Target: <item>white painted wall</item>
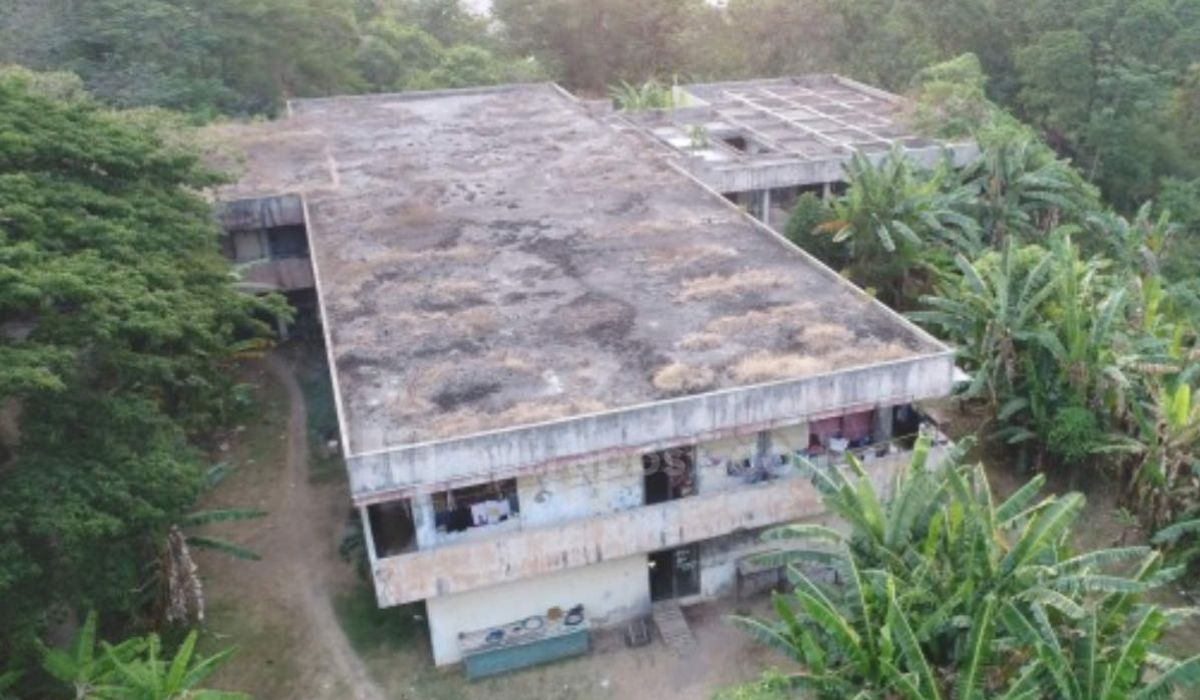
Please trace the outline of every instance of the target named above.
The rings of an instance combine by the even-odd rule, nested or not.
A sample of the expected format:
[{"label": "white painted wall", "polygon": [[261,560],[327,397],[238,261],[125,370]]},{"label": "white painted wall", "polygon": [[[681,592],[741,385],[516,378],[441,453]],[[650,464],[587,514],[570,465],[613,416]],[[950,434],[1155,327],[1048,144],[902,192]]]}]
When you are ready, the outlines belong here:
[{"label": "white painted wall", "polygon": [[566,609],[582,603],[589,622],[594,628],[613,625],[649,612],[649,585],[646,556],[634,556],[568,570],[546,576],[429,599],[426,603],[431,642],[435,663],[440,666],[459,662],[458,633],[497,626],[535,614],[544,614],[552,605]]}]

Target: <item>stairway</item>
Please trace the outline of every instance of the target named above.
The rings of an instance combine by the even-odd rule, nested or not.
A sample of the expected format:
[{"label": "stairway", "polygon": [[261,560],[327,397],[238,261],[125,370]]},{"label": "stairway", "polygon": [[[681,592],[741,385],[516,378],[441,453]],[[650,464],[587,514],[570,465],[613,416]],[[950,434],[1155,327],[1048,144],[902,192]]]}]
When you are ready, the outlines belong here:
[{"label": "stairway", "polygon": [[653,603],[652,608],[652,617],[666,646],[676,655],[682,656],[696,649],[697,642],[677,600],[669,599]]}]

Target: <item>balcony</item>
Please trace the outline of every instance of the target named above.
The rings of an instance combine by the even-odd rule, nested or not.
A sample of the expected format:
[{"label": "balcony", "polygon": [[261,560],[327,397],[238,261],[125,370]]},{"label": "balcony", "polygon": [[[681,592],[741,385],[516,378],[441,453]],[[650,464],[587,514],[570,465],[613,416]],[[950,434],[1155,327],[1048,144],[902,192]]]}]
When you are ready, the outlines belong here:
[{"label": "balcony", "polygon": [[[503,531],[447,545],[374,560],[377,597],[381,608],[556,572],[561,570],[669,548],[775,524],[819,516],[825,511],[813,486],[796,471],[789,476],[609,514],[538,527],[507,526]],[[878,487],[886,485],[899,468],[909,463],[909,452],[880,451],[865,465]],[[935,447],[931,459],[935,462],[943,447]]]}]

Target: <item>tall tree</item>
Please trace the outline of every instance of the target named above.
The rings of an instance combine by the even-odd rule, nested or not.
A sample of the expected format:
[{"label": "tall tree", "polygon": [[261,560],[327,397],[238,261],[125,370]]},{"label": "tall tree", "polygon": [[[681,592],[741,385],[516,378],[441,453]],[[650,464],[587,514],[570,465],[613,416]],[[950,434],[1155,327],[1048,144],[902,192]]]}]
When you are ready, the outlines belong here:
[{"label": "tall tree", "polygon": [[54,614],[83,606],[124,613],[139,610],[147,564],[170,527],[195,499],[205,481],[198,441],[230,416],[236,403],[230,369],[241,351],[268,336],[271,316],[285,312],[280,299],[256,299],[235,291],[228,264],[219,254],[217,226],[208,204],[195,193],[216,180],[190,155],[165,146],[156,133],[132,126],[87,99],[61,100],[38,93],[22,78],[0,78],[0,409],[16,430],[0,435],[0,656],[8,657]]}]

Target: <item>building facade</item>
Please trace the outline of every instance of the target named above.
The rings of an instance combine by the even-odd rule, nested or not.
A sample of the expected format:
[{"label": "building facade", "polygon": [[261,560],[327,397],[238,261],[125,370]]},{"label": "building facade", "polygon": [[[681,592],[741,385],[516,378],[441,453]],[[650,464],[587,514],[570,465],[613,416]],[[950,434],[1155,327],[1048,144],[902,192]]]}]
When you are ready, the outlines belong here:
[{"label": "building facade", "polygon": [[435,662],[446,665],[461,660],[463,636],[510,621],[582,606],[591,625],[614,625],[648,612],[656,601],[694,602],[730,594],[738,588],[746,561],[765,546],[757,536],[767,526],[824,515],[815,491],[793,466],[798,459],[838,459],[852,450],[882,486],[904,462],[919,422],[911,404],[950,392],[953,352],[745,213],[663,152],[652,136],[617,115],[598,114],[551,84],[293,101],[283,122],[220,129],[243,150],[249,170],[241,182],[221,192],[227,221],[255,231],[303,224],[334,389],[351,497],[362,519],[379,606],[425,602]]}]

